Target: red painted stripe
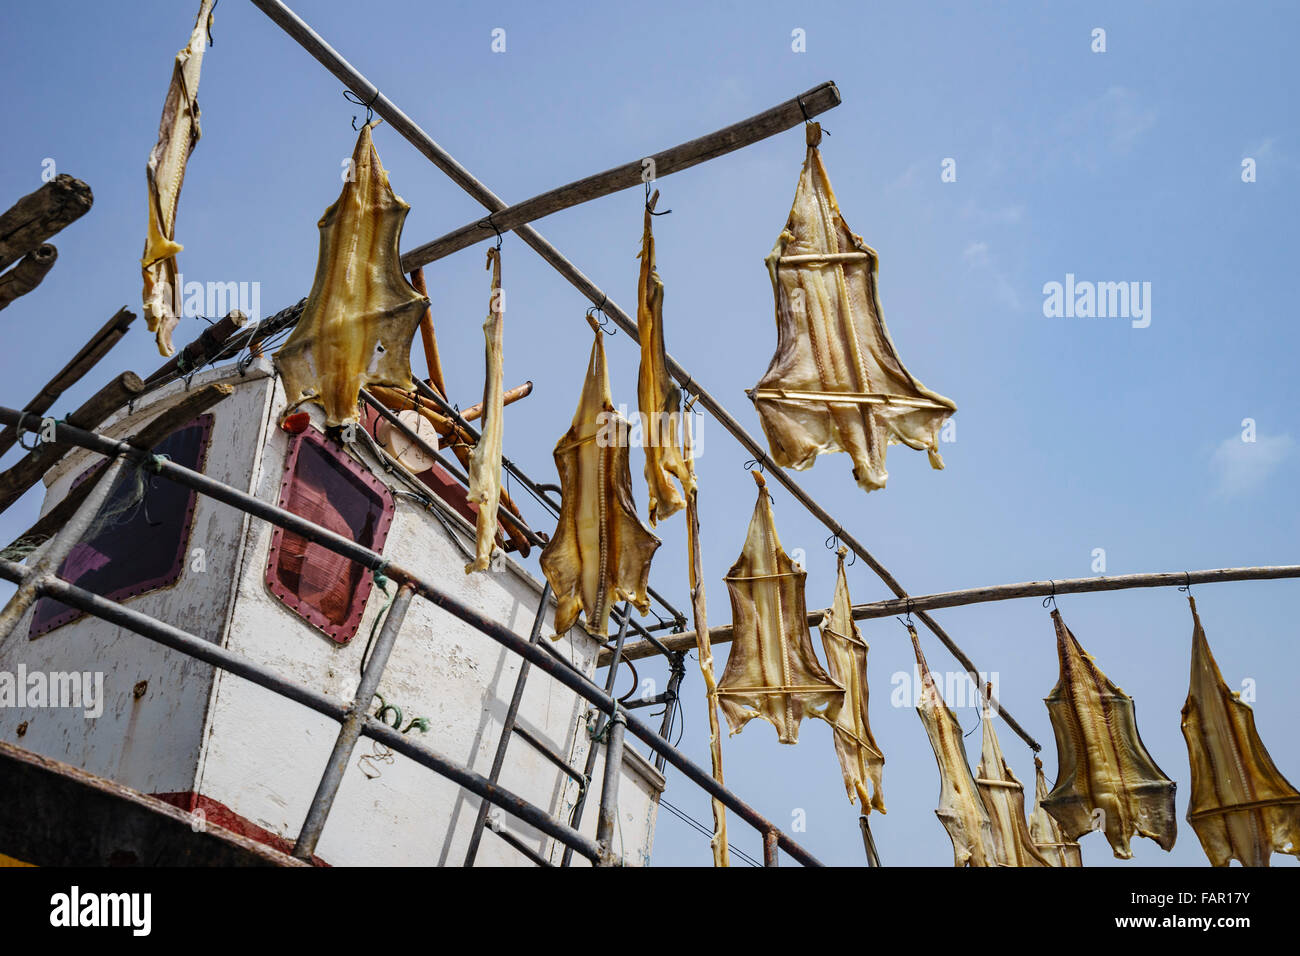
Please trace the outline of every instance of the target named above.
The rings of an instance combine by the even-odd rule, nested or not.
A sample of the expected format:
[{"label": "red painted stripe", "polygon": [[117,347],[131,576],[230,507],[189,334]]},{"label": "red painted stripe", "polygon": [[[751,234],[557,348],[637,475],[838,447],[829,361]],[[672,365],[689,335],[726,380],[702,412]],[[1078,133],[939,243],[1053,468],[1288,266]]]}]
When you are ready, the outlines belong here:
[{"label": "red painted stripe", "polygon": [[[152,797],[174,806],[189,814],[201,809],[205,819],[213,824],[238,835],[254,840],[286,854],[291,854],[294,846],[293,841],[260,827],[222,803],[200,793],[186,792],[152,793]],[[314,855],[311,861],[315,866],[327,867],[331,865]]]}]

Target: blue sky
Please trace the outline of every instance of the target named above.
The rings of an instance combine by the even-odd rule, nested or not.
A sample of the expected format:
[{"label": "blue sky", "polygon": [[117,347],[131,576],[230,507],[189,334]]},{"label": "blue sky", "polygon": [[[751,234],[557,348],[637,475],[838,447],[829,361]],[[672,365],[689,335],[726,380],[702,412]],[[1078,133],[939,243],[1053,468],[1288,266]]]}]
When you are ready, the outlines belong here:
[{"label": "blue sky", "polygon": [[[643,7],[595,5],[356,3],[298,0],[295,9],[481,180],[510,202],[713,130],[834,79],[845,103],[824,117],[823,155],[848,224],[879,252],[882,308],[902,358],[919,380],[957,403],[956,442],[942,446],[947,470],[931,471],[924,455],[894,446],[887,490],[863,495],[844,455],[827,456],[798,478],[915,594],[1012,581],[1091,575],[1097,547],[1110,574],[1296,562],[1296,325],[1291,319],[1300,155],[1292,48],[1298,16],[1289,4],[832,4],[672,3]],[[48,3],[0,11],[0,76],[9,92],[0,160],[11,199],[39,186],[44,158],[94,187],[94,210],[54,239],[61,259],[44,284],[4,313],[4,403],[20,406],[115,309],[138,304],[145,214],[144,173],[175,51],[185,43],[198,2]],[[187,279],[259,282],[264,313],[306,295],[315,267],[318,215],[338,196],[340,164],[355,142],[340,84],[244,0],[222,0],[199,92],[204,135],[189,165],[176,229]],[[771,290],[762,262],[786,219],[804,151],[800,129],[663,180],[657,235],[668,348],[757,435],[759,423],[743,393],[764,372],[775,345]],[[1134,865],[1203,865],[1207,860],[1183,816],[1190,786],[1178,714],[1186,693],[1191,624],[1184,597],[1172,589],[1061,597],[1064,619],[1110,677],[1134,697],[1144,743],[1178,788],[1179,839],[1172,853],[1136,839]],[[590,345],[582,298],[517,238],[505,238],[506,387],[532,378],[535,393],[507,413],[505,450],[540,480],[555,480],[550,451],[573,413]],[[1229,683],[1254,679],[1258,726],[1281,770],[1300,783],[1294,618],[1296,582],[1203,585],[1194,591],[1211,643]],[[847,804],[826,724],[805,722],[798,747],[779,746],[771,727],[759,721],[723,743],[727,782],[780,825],[805,817],[804,845],[828,863],[861,864],[855,808]],[[891,676],[912,668],[906,631],[888,619],[862,624],[871,649],[872,726],[885,754],[886,816],[871,819],[885,864],[951,864],[950,843],[935,816],[938,772],[915,711],[890,705]],[[937,612],[936,616],[983,670],[997,671],[1003,703],[1042,743],[1050,780],[1056,759],[1043,698],[1057,680],[1051,621],[1036,599]],[[537,228],[628,311],[634,307],[642,196],[636,189],[546,218]],[[699,464],[711,621],[730,616],[722,575],[739,552],[754,499],[743,451],[715,422],[704,422]],[[425,270],[450,388],[462,407],[479,399],[487,279],[480,245]],[[481,217],[482,210],[390,129],[380,126],[374,139],[396,189],[411,205],[404,249]],[[1043,286],[1075,279],[1151,283],[1151,325],[1138,329],[1122,318],[1046,318]],[[809,607],[830,603],[835,565],[823,529],[777,486],[775,512],[785,547],[806,552]],[[148,374],[160,361],[141,323],[94,377],[55,406],[62,414],[122,367]],[[653,584],[686,608],[684,521],[664,522]],[[707,842],[668,814],[660,814],[656,863],[708,864]],[[682,748],[707,766],[703,686],[691,661]],[[608,341],[616,402],[635,403],[636,347],[624,334]],[[998,730],[1013,771],[1032,788],[1031,753],[1003,724]],[[886,590],[860,561],[849,572],[855,601],[883,599]],[[703,820],[709,803],[671,774],[667,799]],[[36,515],[38,491],[0,518],[7,541]],[[1084,838],[1085,864],[1115,863],[1099,834]],[[921,631],[932,668],[955,667],[939,643]],[[760,856],[754,833],[733,819],[732,842]],[[973,759],[978,756],[976,711],[959,711]],[[506,29],[506,52],[490,51],[495,27]],[[940,181],[943,159],[956,160],[956,182]],[[806,31],[806,53],[791,51],[792,30]],[[1091,52],[1096,27],[1106,29],[1106,53]],[[176,341],[189,341],[202,325],[188,318]],[[1256,442],[1241,441],[1244,418],[1255,420]],[[1255,159],[1256,182],[1241,181],[1246,157]]]}]

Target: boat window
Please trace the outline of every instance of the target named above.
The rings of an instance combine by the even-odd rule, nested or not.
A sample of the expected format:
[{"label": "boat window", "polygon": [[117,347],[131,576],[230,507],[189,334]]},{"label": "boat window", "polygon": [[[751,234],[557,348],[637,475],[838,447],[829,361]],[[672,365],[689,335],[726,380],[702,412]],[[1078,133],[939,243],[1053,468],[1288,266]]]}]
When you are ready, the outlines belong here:
[{"label": "boat window", "polygon": [[[384,484],[325,440],[319,431],[310,428],[290,440],[279,506],[375,551],[381,552],[393,515],[393,497]],[[267,586],[286,606],[337,642],[346,643],[355,635],[372,586],[372,577],[362,566],[292,532],[275,529],[266,574]]]},{"label": "boat window", "polygon": [[[197,493],[182,485],[130,465],[122,470],[88,532],[58,568],[57,577],[115,602],[176,583],[185,562]],[[203,415],[169,435],[154,450],[177,464],[201,472],[204,468],[213,415]],[[47,596],[37,601],[29,635],[33,639],[83,616],[82,612]],[[81,473],[73,483],[74,488],[99,473],[106,463],[102,461]]]}]

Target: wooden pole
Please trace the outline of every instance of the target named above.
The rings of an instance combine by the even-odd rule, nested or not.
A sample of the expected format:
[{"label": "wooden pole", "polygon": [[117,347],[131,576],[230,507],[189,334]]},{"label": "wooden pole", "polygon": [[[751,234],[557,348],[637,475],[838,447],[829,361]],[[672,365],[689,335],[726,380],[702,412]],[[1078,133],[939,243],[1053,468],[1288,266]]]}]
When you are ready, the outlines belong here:
[{"label": "wooden pole", "polygon": [[93,193],[87,184],[66,174],[60,174],[20,200],[0,216],[0,269],[3,269],[38,247],[57,232],[86,213],[93,205]]},{"label": "wooden pole", "polygon": [[[1300,565],[1246,567],[1175,572],[1161,572],[1024,582],[946,592],[853,606],[853,620],[873,619],[923,611],[1032,597],[1143,588],[1153,588],[1239,581],[1300,578]],[[690,631],[660,638],[670,651],[687,650],[696,647],[696,635]],[[634,660],[656,655],[661,652],[641,640],[624,647],[623,659]],[[712,644],[727,643],[734,639],[730,625],[710,628],[709,640]],[[819,610],[808,614],[808,626],[818,626],[826,611]],[[598,659],[597,666],[605,666],[603,657]]]},{"label": "wooden pole", "polygon": [[204,329],[201,334],[145,379],[146,388],[151,390],[164,384],[175,378],[188,374],[203,366],[213,356],[219,352],[226,341],[246,324],[248,316],[236,308],[222,319]]},{"label": "wooden pole", "polygon": [[[503,404],[507,406],[531,394],[534,385],[530,380],[503,393]],[[479,402],[464,410],[461,416],[467,421],[473,421],[481,417],[483,409],[482,403]]]},{"label": "wooden pole", "polygon": [[[57,399],[83,377],[125,334],[131,323],[137,317],[124,306],[104,325],[58,374],[54,376],[22,410],[27,413],[40,415],[49,410]],[[11,426],[0,430],[0,456],[8,451],[16,442],[17,432]]]},{"label": "wooden pole", "polygon": [[497,231],[503,233],[561,210],[692,167],[795,127],[809,118],[841,104],[841,95],[833,82],[825,82],[770,109],[707,135],[554,189],[514,205],[492,212],[489,220],[477,220],[441,237],[406,252],[402,258],[403,268],[424,265],[479,242],[494,238]]},{"label": "wooden pole", "polygon": [[[39,481],[46,471],[59,461],[72,446],[53,442],[40,444],[25,457],[0,475],[0,513],[8,509],[29,489]],[[144,390],[143,382],[134,372],[125,372],[102,388],[67,419],[68,423],[87,430],[93,430],[112,414]],[[39,420],[31,420],[32,429],[39,425]]]},{"label": "wooden pole", "polygon": [[[445,398],[447,394],[446,386],[436,339],[436,335],[432,321],[431,305],[426,307],[420,327],[430,385]],[[429,299],[422,267],[417,267],[410,271],[410,281],[415,290]]]},{"label": "wooden pole", "polygon": [[[251,1],[350,89],[441,170],[492,213],[503,211],[506,204],[473,176],[279,0]],[[697,384],[681,365],[669,354],[666,361],[671,374],[762,464],[807,510],[865,562],[897,597],[906,598],[907,593],[889,571],[854,537],[767,455],[766,451],[715,398]],[[602,291],[530,225],[516,226],[515,233],[629,335],[632,341],[639,343],[635,322]],[[923,612],[917,618],[938,638],[978,685],[979,669],[933,618]],[[1008,709],[992,701],[1008,727],[1036,751],[1042,747],[1014,718]],[[802,120],[804,109],[794,102]]]},{"label": "wooden pole", "polygon": [[0,276],[0,309],[4,309],[16,299],[34,290],[40,283],[56,262],[58,254],[55,246],[45,243],[28,253],[10,270]]}]

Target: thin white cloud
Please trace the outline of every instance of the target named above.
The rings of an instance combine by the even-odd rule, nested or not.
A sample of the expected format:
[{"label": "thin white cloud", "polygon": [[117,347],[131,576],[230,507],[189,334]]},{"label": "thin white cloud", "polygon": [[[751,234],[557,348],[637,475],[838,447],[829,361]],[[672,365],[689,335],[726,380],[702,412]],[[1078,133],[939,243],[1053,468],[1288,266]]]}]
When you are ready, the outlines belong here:
[{"label": "thin white cloud", "polygon": [[1059,126],[1061,144],[1083,165],[1095,168],[1097,164],[1096,146],[1101,145],[1112,154],[1128,154],[1146,132],[1156,124],[1157,110],[1142,104],[1137,94],[1123,86],[1112,86],[1105,91],[1064,116]]},{"label": "thin white cloud", "polygon": [[961,257],[969,269],[987,276],[999,301],[1011,310],[1016,311],[1021,308],[1021,299],[1013,284],[996,264],[988,243],[983,240],[971,240],[963,249]]},{"label": "thin white cloud", "polygon": [[1258,435],[1255,442],[1244,442],[1238,434],[1228,438],[1218,445],[1211,456],[1210,467],[1215,480],[1215,494],[1225,497],[1237,497],[1252,493],[1263,485],[1294,453],[1296,442],[1289,434]]}]

